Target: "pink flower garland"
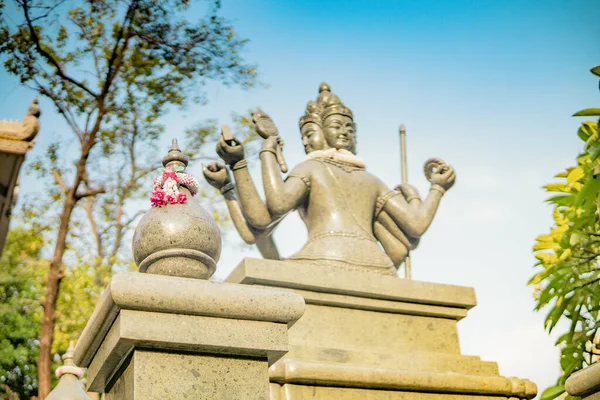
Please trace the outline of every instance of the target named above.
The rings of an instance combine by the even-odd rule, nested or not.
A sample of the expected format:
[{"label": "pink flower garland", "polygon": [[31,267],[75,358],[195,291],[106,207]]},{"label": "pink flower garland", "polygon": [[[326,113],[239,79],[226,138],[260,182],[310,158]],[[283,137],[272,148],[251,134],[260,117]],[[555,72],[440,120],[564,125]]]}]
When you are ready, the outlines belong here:
[{"label": "pink flower garland", "polygon": [[155,178],[153,182],[153,191],[151,194],[150,199],[152,207],[162,207],[168,204],[183,204],[187,202],[187,194],[179,192],[179,185],[186,187],[191,192],[192,196],[196,194],[198,190],[198,182],[192,175],[181,172],[174,172],[170,166],[164,168],[162,174]]}]

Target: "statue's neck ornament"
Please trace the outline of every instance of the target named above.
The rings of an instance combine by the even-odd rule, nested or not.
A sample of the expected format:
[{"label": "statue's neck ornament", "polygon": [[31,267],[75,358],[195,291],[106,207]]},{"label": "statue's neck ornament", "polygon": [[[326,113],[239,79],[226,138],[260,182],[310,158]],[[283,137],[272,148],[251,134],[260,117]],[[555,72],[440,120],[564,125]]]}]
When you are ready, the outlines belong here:
[{"label": "statue's neck ornament", "polygon": [[313,151],[306,156],[306,160],[316,160],[335,165],[343,169],[347,172],[351,172],[359,170],[365,170],[366,166],[365,162],[349,151],[345,150],[338,150],[334,148],[330,148],[331,149]]}]

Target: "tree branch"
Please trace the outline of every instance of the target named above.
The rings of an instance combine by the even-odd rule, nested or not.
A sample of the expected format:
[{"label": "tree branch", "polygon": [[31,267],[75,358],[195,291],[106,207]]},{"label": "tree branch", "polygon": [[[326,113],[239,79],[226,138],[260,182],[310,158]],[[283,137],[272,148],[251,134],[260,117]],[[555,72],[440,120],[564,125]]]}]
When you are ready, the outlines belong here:
[{"label": "tree branch", "polygon": [[[133,0],[130,4],[116,39],[111,56],[108,62],[106,75],[101,95],[103,97],[107,94],[119,68],[128,45],[129,38],[132,37],[130,33],[125,34],[125,29],[130,30],[128,25],[131,21],[138,4],[138,0]],[[124,36],[126,36],[125,41],[119,52],[120,43]]]},{"label": "tree branch", "polygon": [[87,197],[94,196],[100,194],[106,193],[106,191],[104,187],[100,187],[102,188],[93,189],[89,189],[83,192],[77,192],[75,195],[76,199],[79,200]]},{"label": "tree branch", "polygon": [[52,173],[58,185],[59,185],[65,195],[69,190],[69,189],[64,182],[59,172],[56,168],[52,168]]},{"label": "tree branch", "polygon": [[85,91],[95,98],[99,96],[80,82],[65,74],[60,64],[46,51],[42,48],[40,39],[36,31],[29,13],[30,9],[29,0],[23,0],[21,4],[30,34],[33,42],[39,54],[50,64],[55,67],[57,75]]},{"label": "tree branch", "polygon": [[86,212],[93,234],[95,238],[97,250],[97,254],[99,257],[103,257],[103,253],[102,238],[93,214],[93,210],[94,200],[92,197],[88,197],[85,202],[84,208]]}]

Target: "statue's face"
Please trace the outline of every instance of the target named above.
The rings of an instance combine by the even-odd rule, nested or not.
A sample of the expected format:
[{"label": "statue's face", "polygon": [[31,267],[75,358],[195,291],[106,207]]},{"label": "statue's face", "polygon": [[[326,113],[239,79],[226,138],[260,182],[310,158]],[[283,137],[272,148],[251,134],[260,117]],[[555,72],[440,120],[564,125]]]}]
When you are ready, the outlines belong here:
[{"label": "statue's face", "polygon": [[310,122],[303,125],[301,129],[302,139],[306,154],[316,150],[323,150],[327,147],[323,131],[321,127],[317,123]]},{"label": "statue's face", "polygon": [[325,140],[330,147],[340,150],[341,149],[352,151],[355,149],[354,141],[355,135],[355,125],[352,119],[349,117],[337,114],[335,114],[326,118],[324,125]]}]

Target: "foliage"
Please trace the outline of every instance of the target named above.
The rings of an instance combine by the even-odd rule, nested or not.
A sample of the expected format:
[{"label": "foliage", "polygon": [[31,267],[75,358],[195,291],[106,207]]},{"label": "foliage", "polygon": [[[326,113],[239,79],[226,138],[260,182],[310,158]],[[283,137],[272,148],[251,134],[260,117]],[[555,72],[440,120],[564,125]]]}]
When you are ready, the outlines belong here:
[{"label": "foliage", "polygon": [[0,263],[0,398],[29,398],[37,392],[37,373],[36,363],[39,347],[39,323],[41,312],[39,302],[42,291],[43,272],[48,262],[44,260],[38,261],[44,242],[38,229],[17,228],[10,231]]},{"label": "foliage", "polygon": [[[528,284],[535,285],[534,294],[536,302],[536,310],[549,309],[545,322],[548,332],[553,331],[559,321],[567,321],[569,329],[558,338],[557,344],[561,350],[560,364],[562,375],[554,386],[543,392],[541,399],[554,399],[565,392],[564,386],[567,379],[572,373],[597,361],[600,354],[599,337],[600,283],[600,132],[597,122],[586,121],[582,123],[578,131],[579,138],[585,143],[583,152],[577,156],[577,164],[556,175],[560,181],[543,187],[554,195],[546,200],[555,207],[553,213],[555,224],[548,233],[538,236],[533,248],[539,269]],[[576,116],[600,116],[600,109],[589,109],[578,112]],[[600,77],[600,68],[596,67],[592,72]]]},{"label": "foliage", "polygon": [[[47,274],[42,316],[38,365],[40,398],[49,392],[51,352],[64,345],[63,341],[54,341],[55,317],[66,318],[60,311],[61,304],[70,304],[60,296],[82,296],[85,301],[92,299],[99,288],[104,286],[114,268],[126,268],[129,261],[121,256],[123,239],[141,213],[135,202],[145,191],[144,184],[155,167],[157,142],[165,129],[160,120],[173,106],[186,106],[190,99],[199,103],[206,100],[203,87],[209,79],[246,88],[254,86],[256,75],[255,67],[245,63],[241,56],[246,40],[239,38],[228,21],[218,15],[221,2],[214,0],[204,3],[205,16],[194,22],[189,21],[187,13],[192,5],[186,0],[155,1],[151,0],[116,0],[75,2],[62,0],[13,0],[22,17],[0,19],[0,51],[5,69],[30,88],[51,101],[68,126],[70,133],[61,132],[42,158],[32,165],[45,181],[47,196],[31,208],[43,211],[36,218],[51,227],[55,235],[49,238],[54,247]],[[81,323],[78,317],[71,321],[58,321],[58,332],[70,337]],[[82,287],[68,289],[62,286],[62,279]],[[90,278],[98,288],[90,287]],[[82,315],[89,310],[82,306]]]}]

